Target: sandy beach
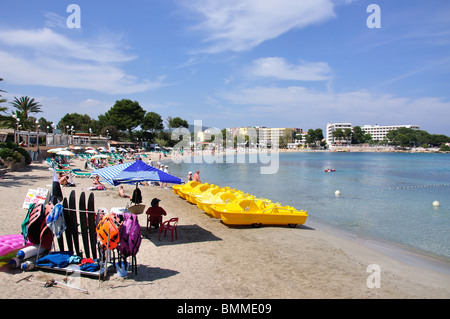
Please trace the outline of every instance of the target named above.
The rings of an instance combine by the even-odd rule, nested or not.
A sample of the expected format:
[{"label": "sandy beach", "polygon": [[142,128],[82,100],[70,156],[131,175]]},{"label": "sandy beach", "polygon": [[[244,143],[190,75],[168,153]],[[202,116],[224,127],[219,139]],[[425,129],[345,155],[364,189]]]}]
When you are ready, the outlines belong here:
[{"label": "sandy beach", "polygon": [[[105,281],[82,276],[80,284],[89,294],[67,288],[44,288],[42,283],[50,279],[63,280],[66,274],[38,270],[30,273],[4,267],[0,271],[0,298],[26,299],[31,298],[107,298],[220,299],[303,299],[314,298],[335,299],[360,298],[364,299],[395,298],[403,299],[430,298],[450,298],[450,274],[433,269],[408,258],[393,258],[394,252],[389,253],[375,249],[360,239],[336,235],[325,228],[307,221],[305,225],[294,228],[264,226],[260,228],[243,227],[230,227],[211,217],[176,195],[171,190],[153,186],[141,186],[144,203],[148,206],[154,197],[161,199],[160,205],[167,211],[168,217],[179,217],[178,238],[172,242],[169,236],[159,241],[157,231],[146,232],[146,215],[139,215],[143,240],[137,257],[138,267],[137,275],[130,273],[123,279],[111,270]],[[51,190],[52,172],[45,163],[34,163],[27,168],[19,171],[5,173],[0,181],[1,214],[0,235],[17,234],[21,232],[20,226],[26,214],[22,206],[27,190],[42,187]],[[113,190],[95,191],[96,208],[125,207],[128,200],[118,196],[118,187]],[[74,189],[78,195],[82,192],[91,193],[86,188],[92,186],[92,178],[74,178],[77,187],[62,188],[66,197]],[[380,288],[368,288],[368,265],[379,265]],[[75,158],[70,165],[83,169],[84,162]],[[131,195],[135,186],[125,185],[125,192]],[[20,280],[32,274],[32,281]],[[202,176],[202,180],[207,183],[207,176]],[[443,267],[450,268],[447,262]]]}]

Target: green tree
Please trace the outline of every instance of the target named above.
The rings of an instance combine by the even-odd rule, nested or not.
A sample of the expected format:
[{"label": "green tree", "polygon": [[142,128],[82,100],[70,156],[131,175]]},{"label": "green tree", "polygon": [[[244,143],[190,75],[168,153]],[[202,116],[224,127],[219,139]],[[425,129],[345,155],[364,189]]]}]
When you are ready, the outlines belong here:
[{"label": "green tree", "polygon": [[332,134],[335,139],[339,141],[341,141],[344,137],[344,133],[341,128],[337,129],[332,133]]},{"label": "green tree", "polygon": [[60,129],[64,132],[67,128],[67,126],[72,127],[73,125],[74,130],[77,132],[83,132],[88,133],[89,129],[92,125],[92,120],[89,115],[85,114],[73,113],[67,113],[63,118],[62,117],[57,125],[57,127]]},{"label": "green tree", "polygon": [[115,126],[119,130],[128,131],[131,141],[133,141],[133,130],[141,124],[146,112],[139,104],[137,101],[132,101],[128,99],[123,99],[116,102],[112,108],[107,112],[105,114],[106,118],[104,119],[110,124]]},{"label": "green tree", "polygon": [[176,118],[171,118],[169,122],[169,126],[172,128],[181,128],[179,127],[189,128],[189,125],[187,121],[182,119],[179,117],[174,117]]},{"label": "green tree", "polygon": [[312,146],[312,145],[316,146],[318,145],[322,145],[321,141],[324,139],[323,133],[322,129],[318,128],[319,129],[309,129],[306,136],[305,143]]},{"label": "green tree", "polygon": [[425,131],[421,130],[416,130],[409,128],[402,127],[398,129],[389,131],[386,136],[390,143],[394,145],[398,145],[403,147],[432,146],[439,147],[444,144],[450,142],[450,138],[444,135],[440,134],[434,134],[432,135]]},{"label": "green tree", "polygon": [[43,117],[41,117],[38,121],[39,130],[42,131],[44,131],[49,133],[53,133],[53,129],[52,124],[54,123],[47,120]]},{"label": "green tree", "polygon": [[142,120],[141,128],[146,131],[149,131],[154,134],[155,133],[159,131],[164,129],[163,121],[161,117],[158,113],[152,112],[147,112],[145,116]]},{"label": "green tree", "polygon": [[347,142],[349,144],[351,143],[351,139],[353,134],[352,129],[348,128],[346,128],[343,133],[343,136],[344,138]]},{"label": "green tree", "polygon": [[360,126],[357,126],[353,127],[353,132],[352,139],[351,143],[354,144],[360,144],[364,142],[364,133]]}]

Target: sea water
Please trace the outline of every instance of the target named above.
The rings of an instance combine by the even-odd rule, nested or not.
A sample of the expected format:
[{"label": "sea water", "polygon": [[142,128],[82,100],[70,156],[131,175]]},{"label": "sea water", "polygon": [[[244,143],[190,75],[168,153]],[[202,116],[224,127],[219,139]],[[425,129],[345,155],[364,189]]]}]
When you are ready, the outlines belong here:
[{"label": "sea water", "polygon": [[[243,164],[224,160],[211,163],[211,160],[194,163],[192,159],[179,164],[171,163],[170,173],[185,179],[189,171],[199,170],[202,182],[235,188],[251,194],[307,211],[309,216],[307,221],[315,221],[355,235],[398,245],[450,261],[450,154],[398,153],[368,153],[300,152],[298,153],[280,153],[278,169],[275,174],[261,174],[260,168],[266,164],[247,160]],[[337,170],[329,174],[324,171],[329,168]],[[433,206],[434,201],[439,201],[440,207]],[[340,196],[335,195],[336,190],[340,190]]]}]

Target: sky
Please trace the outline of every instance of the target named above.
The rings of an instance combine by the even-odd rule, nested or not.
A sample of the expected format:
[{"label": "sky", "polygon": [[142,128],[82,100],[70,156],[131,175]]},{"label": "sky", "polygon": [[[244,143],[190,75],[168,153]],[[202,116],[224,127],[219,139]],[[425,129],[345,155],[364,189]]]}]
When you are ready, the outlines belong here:
[{"label": "sky", "polygon": [[126,1],[58,0],[18,0],[3,2],[0,24],[0,73],[2,96],[12,102],[14,97],[29,96],[38,101],[44,112],[37,115],[57,123],[67,113],[87,114],[94,119],[108,111],[118,99],[136,100],[148,112],[156,112],[163,117],[180,117],[192,124],[197,120],[207,127],[226,128],[248,126],[284,127],[307,129],[325,128],[327,123],[348,122],[354,125],[402,125],[413,124],[433,134],[450,134],[450,0],[276,0],[130,0]]}]

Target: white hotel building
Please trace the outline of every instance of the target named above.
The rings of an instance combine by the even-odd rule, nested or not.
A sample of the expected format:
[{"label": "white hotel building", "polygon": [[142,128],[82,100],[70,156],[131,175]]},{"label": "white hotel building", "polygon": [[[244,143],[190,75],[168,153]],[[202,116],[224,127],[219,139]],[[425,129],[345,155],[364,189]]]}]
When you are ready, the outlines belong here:
[{"label": "white hotel building", "polygon": [[[418,125],[391,125],[387,126],[377,125],[365,125],[361,127],[362,131],[367,134],[371,135],[373,141],[383,141],[386,137],[387,133],[392,130],[395,130],[401,128],[408,128],[416,130],[420,129]],[[338,129],[340,129],[343,131],[348,128],[353,129],[350,123],[328,123],[326,130],[326,140],[328,145],[332,145],[337,144],[333,136],[333,132]],[[337,142],[344,144],[348,141],[343,140]]]},{"label": "white hotel building", "polygon": [[[332,145],[336,144],[335,138],[333,136],[333,132],[339,129],[342,129],[340,130],[345,131],[345,129],[352,129],[351,123],[328,123],[326,129],[326,134],[325,138],[328,145]],[[338,142],[341,143],[346,143],[346,141],[342,140]]]},{"label": "white hotel building", "polygon": [[385,139],[388,132],[392,130],[395,130],[401,128],[408,128],[416,130],[420,129],[418,125],[393,125],[389,126],[371,125],[365,125],[360,128],[367,134],[369,134],[372,136],[372,140],[375,141],[381,141]]}]

